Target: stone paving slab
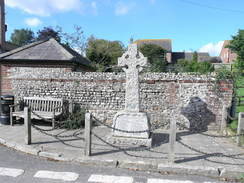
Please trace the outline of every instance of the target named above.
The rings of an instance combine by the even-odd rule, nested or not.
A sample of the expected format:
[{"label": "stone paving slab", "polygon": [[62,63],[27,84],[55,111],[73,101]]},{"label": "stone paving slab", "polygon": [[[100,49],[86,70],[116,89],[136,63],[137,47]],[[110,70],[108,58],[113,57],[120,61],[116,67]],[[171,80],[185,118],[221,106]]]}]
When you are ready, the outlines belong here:
[{"label": "stone paving slab", "polygon": [[[31,154],[62,161],[73,161],[83,164],[87,164],[99,166],[107,166],[145,170],[163,171],[166,172],[190,174],[214,176],[221,176],[231,178],[237,178],[244,175],[244,148],[237,146],[232,139],[226,138],[216,138],[199,134],[192,134],[185,132],[179,132],[177,136],[177,141],[175,149],[175,163],[171,165],[168,161],[168,132],[160,130],[154,132],[153,148],[144,147],[120,146],[120,147],[110,144],[106,140],[112,131],[105,127],[97,127],[93,128],[92,145],[92,156],[88,157],[84,156],[84,130],[75,130],[69,131],[60,129],[48,132],[49,136],[40,132],[32,128],[32,145],[24,145],[24,125],[17,125],[13,126],[0,126],[0,143],[9,147]],[[46,129],[50,129],[51,127],[38,126],[41,128]],[[58,137],[55,135],[64,136],[72,135],[69,137]]]}]

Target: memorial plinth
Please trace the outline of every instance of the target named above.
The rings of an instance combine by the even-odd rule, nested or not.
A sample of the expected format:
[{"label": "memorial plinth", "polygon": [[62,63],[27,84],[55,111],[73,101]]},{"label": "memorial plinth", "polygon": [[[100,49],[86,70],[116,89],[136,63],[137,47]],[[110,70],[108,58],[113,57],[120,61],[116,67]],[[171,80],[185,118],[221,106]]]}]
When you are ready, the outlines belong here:
[{"label": "memorial plinth", "polygon": [[118,60],[118,64],[123,70],[126,74],[126,84],[125,105],[125,109],[119,112],[114,116],[113,121],[113,130],[112,135],[109,139],[109,141],[115,144],[123,144],[123,145],[127,144],[147,146],[151,146],[152,141],[150,131],[150,122],[146,112],[140,112],[140,97],[139,74],[147,64],[147,59],[138,50],[136,44],[132,44],[128,46],[128,51],[121,56]]}]

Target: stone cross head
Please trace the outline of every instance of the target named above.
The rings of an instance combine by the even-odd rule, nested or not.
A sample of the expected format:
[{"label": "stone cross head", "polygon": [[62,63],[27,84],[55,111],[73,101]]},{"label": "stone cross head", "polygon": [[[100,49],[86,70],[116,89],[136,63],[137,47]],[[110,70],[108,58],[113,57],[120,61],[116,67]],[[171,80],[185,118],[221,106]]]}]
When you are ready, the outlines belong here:
[{"label": "stone cross head", "polygon": [[147,58],[143,56],[143,54],[142,53],[138,51],[137,44],[130,44],[128,47],[128,51],[123,54],[122,57],[118,58],[118,66],[122,67],[123,71],[127,72],[132,71],[138,70],[140,73],[143,69],[143,67],[147,66]]}]

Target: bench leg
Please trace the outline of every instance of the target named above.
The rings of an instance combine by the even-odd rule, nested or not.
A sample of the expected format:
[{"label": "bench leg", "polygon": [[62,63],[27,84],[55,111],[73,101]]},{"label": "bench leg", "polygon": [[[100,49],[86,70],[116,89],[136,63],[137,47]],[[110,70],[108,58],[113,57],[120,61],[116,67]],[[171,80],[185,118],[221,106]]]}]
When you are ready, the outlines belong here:
[{"label": "bench leg", "polygon": [[13,126],[13,119],[12,108],[10,111],[10,125]]},{"label": "bench leg", "polygon": [[55,119],[53,117],[52,122],[52,127],[55,128]]}]

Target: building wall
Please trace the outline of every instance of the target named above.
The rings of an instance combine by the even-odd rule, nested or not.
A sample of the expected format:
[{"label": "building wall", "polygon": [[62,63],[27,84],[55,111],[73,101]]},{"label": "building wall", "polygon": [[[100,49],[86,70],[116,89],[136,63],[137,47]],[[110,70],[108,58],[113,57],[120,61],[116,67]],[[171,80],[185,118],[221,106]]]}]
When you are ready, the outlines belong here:
[{"label": "building wall", "polygon": [[[18,68],[19,66],[7,64],[0,64],[0,95],[4,95],[8,94],[12,95],[13,93],[13,89],[11,81],[11,73],[12,75],[11,69],[14,68]],[[65,66],[61,67],[60,65],[39,65],[32,66],[34,65],[24,65],[26,66],[20,68],[24,68],[26,67],[27,70],[31,70],[33,69],[35,71],[41,70],[43,71],[47,70],[51,68],[52,71],[61,72],[73,72],[71,71],[75,69],[72,67]]]},{"label": "building wall", "polygon": [[[141,111],[148,112],[150,118],[153,125],[161,124],[170,120],[174,114],[177,121],[190,127],[196,129],[206,130],[209,128],[219,129],[221,121],[223,105],[230,105],[232,96],[232,86],[227,83],[222,83],[220,90],[221,92],[214,90],[213,78],[211,76],[180,74],[177,75],[169,73],[143,73],[140,77],[141,82],[140,86],[141,106]],[[59,98],[61,97],[67,100],[71,99],[76,103],[86,108],[90,111],[98,118],[111,124],[113,117],[116,113],[124,108],[125,89],[125,77],[124,73],[92,73],[66,72],[65,69],[48,68],[9,67],[7,71],[7,78],[16,100],[20,100],[25,96],[50,96]]]},{"label": "building wall", "polygon": [[226,40],[226,42],[225,40],[220,54],[220,57],[222,61],[222,63],[227,63],[225,64],[230,63],[231,63],[235,60],[237,59],[237,54],[232,52],[229,48],[225,48],[229,43],[231,41]]}]

